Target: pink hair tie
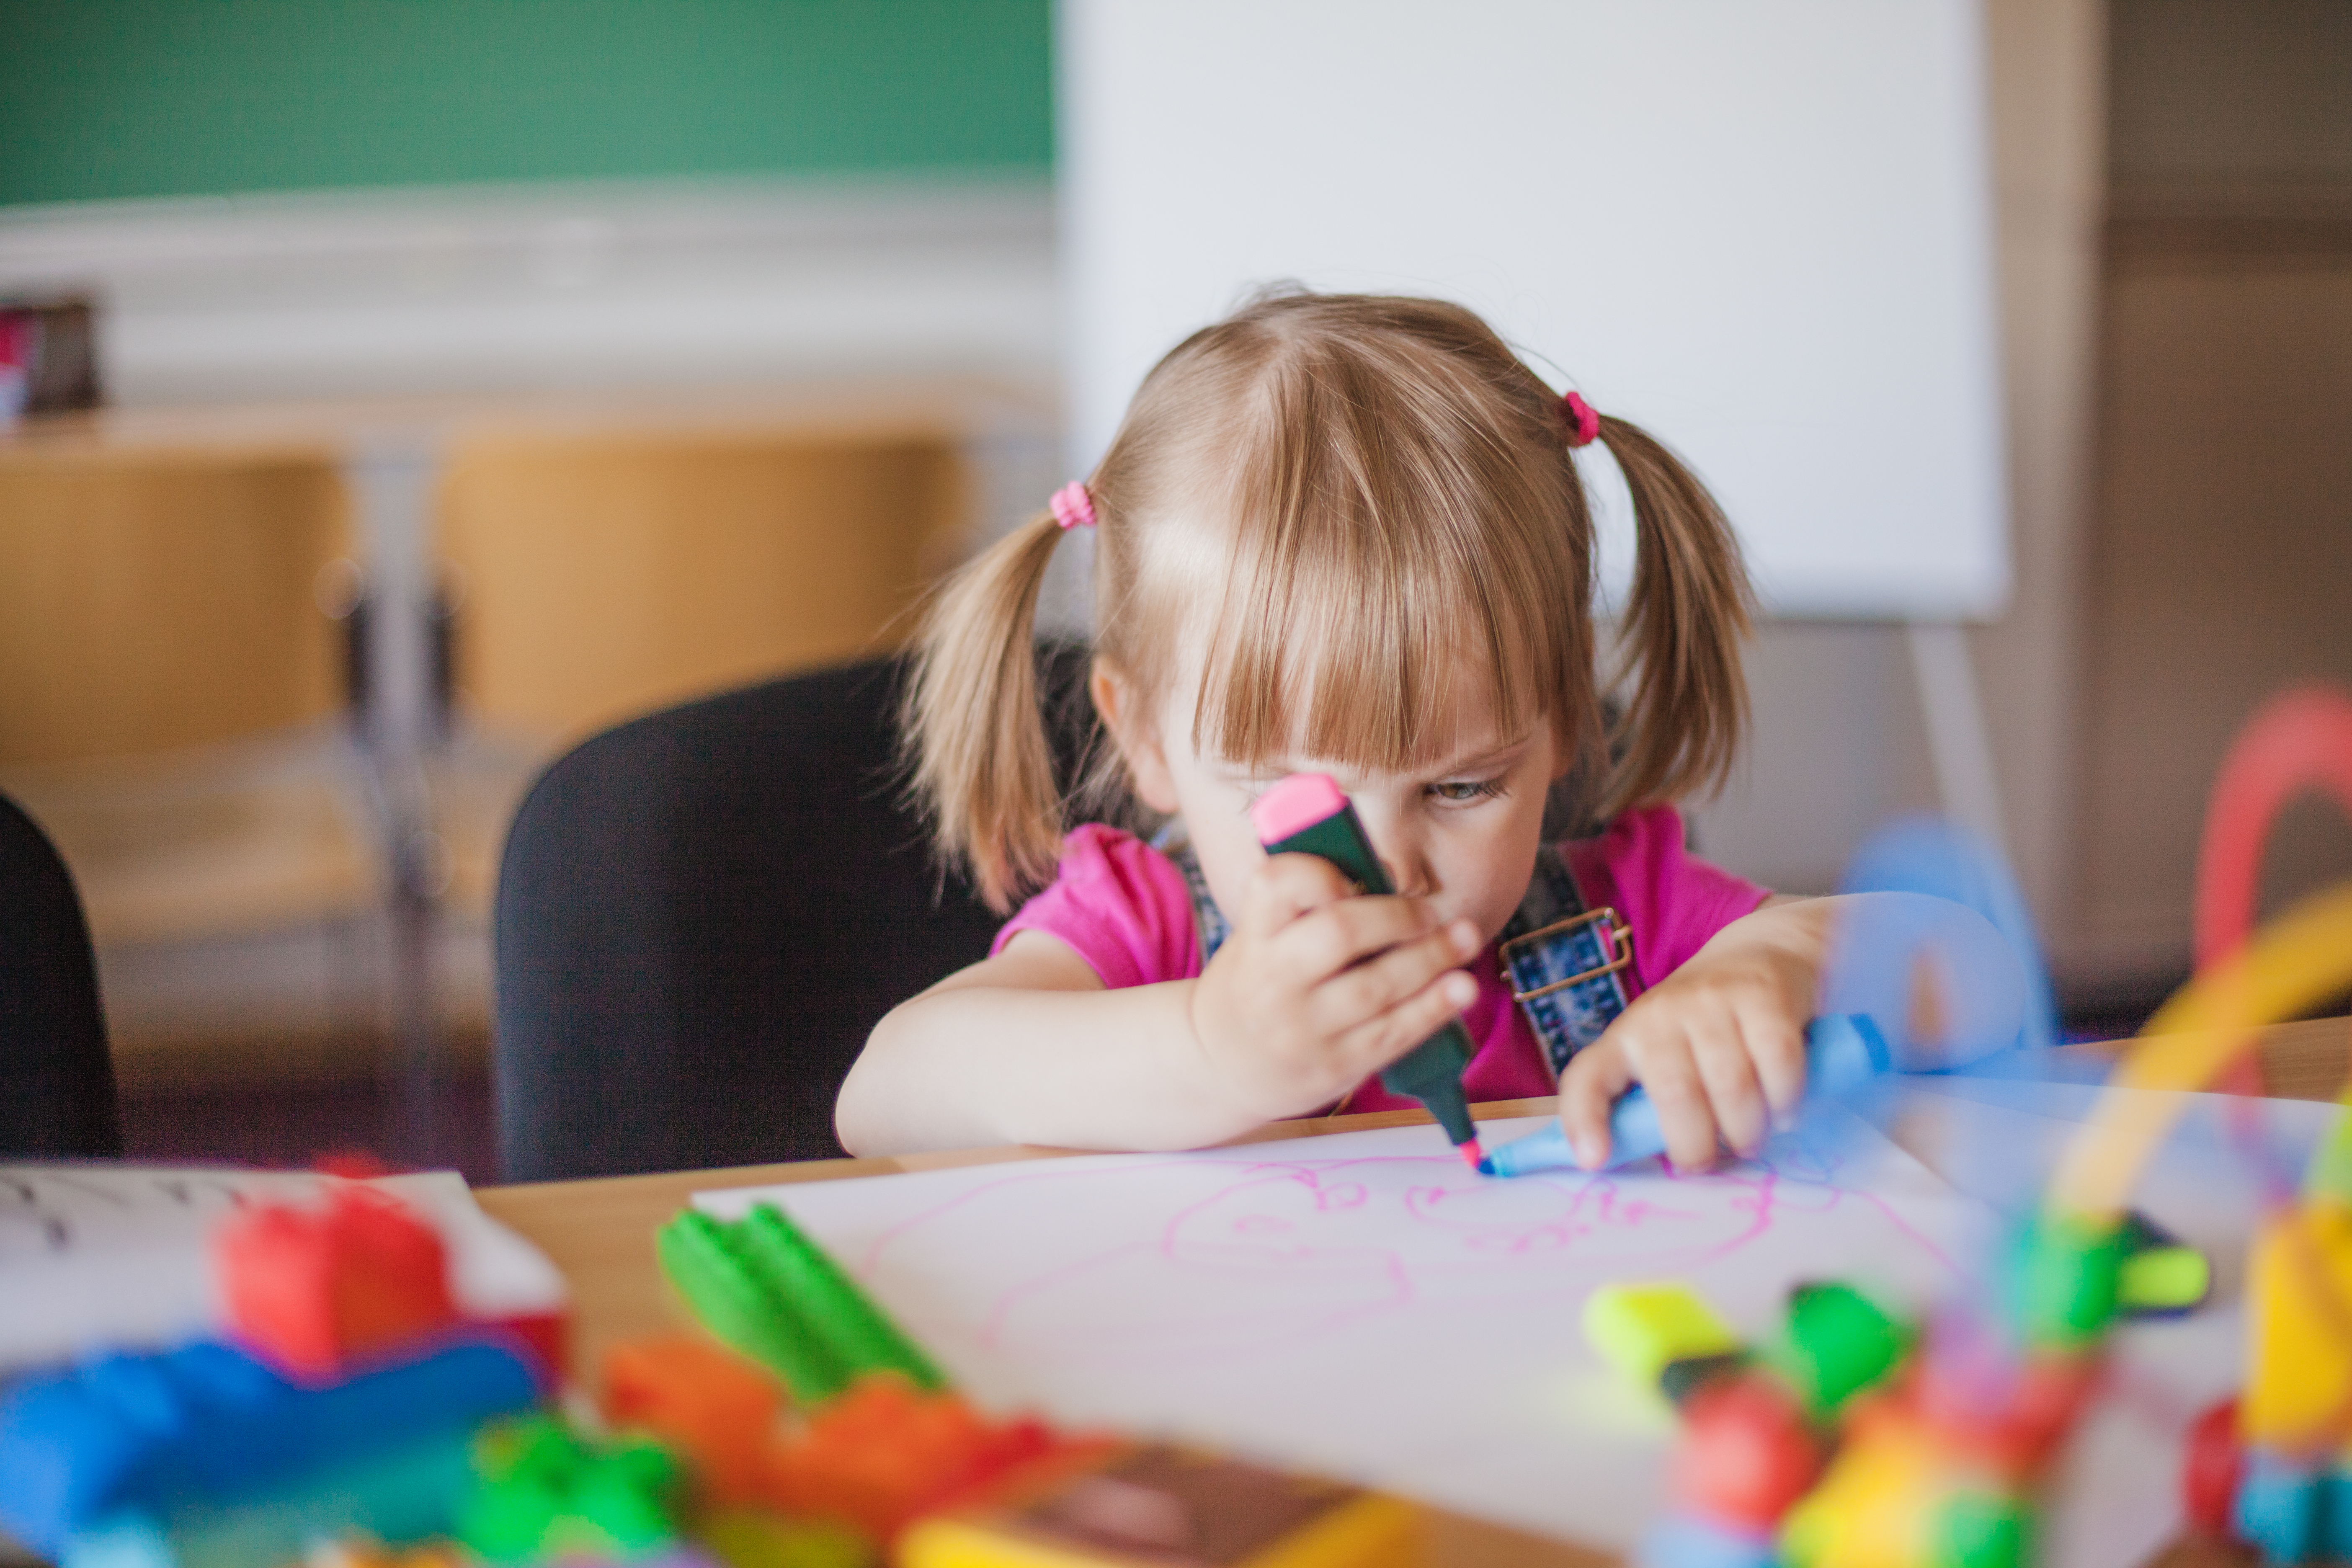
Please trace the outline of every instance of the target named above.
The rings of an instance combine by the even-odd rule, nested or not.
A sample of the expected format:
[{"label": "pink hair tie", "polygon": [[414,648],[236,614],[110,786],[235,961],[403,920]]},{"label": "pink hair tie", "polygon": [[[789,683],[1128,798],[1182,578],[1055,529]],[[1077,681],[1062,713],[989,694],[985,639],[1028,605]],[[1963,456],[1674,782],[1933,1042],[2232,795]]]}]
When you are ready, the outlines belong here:
[{"label": "pink hair tie", "polygon": [[1580,447],[1592,442],[1600,434],[1601,416],[1579,393],[1570,390],[1561,399],[1564,416],[1570,426],[1569,444],[1571,447]]},{"label": "pink hair tie", "polygon": [[1093,529],[1097,522],[1091,497],[1083,482],[1073,480],[1053,494],[1048,508],[1063,531],[1079,527]]}]

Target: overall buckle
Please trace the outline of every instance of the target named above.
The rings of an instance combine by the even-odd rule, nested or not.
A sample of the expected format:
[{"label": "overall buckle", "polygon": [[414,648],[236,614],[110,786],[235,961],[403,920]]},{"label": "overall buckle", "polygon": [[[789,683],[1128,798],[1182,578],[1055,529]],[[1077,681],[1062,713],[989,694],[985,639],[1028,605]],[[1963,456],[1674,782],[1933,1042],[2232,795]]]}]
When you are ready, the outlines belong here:
[{"label": "overall buckle", "polygon": [[1511,990],[1515,1002],[1524,1003],[1626,968],[1632,963],[1633,934],[1614,908],[1604,907],[1578,914],[1505,942],[1498,948],[1502,981],[1507,986],[1515,986],[1511,958],[1513,950],[1588,924],[1600,924],[1602,952],[1614,952],[1613,959],[1570,976],[1528,991]]}]

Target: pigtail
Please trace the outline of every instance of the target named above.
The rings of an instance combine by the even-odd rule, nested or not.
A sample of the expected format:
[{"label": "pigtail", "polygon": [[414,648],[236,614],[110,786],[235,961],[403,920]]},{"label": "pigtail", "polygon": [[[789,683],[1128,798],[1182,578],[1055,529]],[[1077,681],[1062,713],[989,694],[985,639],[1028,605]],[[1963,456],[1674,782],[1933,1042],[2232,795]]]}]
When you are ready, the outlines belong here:
[{"label": "pigtail", "polygon": [[914,794],[932,821],[942,858],[967,868],[983,900],[999,913],[1009,911],[1017,895],[1051,879],[1059,854],[1060,801],[1037,691],[1034,622],[1042,580],[1064,529],[1048,510],[1010,534],[950,577],[936,595],[925,620],[900,715]]},{"label": "pigtail", "polygon": [[1719,505],[1698,479],[1669,449],[1634,425],[1603,416],[1597,432],[1623,473],[1635,510],[1636,560],[1622,641],[1634,680],[1611,748],[1617,757],[1602,812],[1604,818],[1631,805],[1717,787],[1727,778],[1748,717],[1740,645],[1750,629],[1751,592],[1736,538]]}]

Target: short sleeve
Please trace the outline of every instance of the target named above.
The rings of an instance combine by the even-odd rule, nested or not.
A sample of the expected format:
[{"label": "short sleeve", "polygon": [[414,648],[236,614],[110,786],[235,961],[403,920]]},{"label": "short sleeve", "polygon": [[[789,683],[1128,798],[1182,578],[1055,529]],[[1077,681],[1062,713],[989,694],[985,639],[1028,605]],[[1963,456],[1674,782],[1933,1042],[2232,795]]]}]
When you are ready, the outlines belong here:
[{"label": "short sleeve", "polygon": [[1616,908],[1633,932],[1633,971],[1642,990],[1650,988],[1683,964],[1722,928],[1755,910],[1769,894],[1768,889],[1689,854],[1683,820],[1675,806],[1664,804],[1629,810],[1612,820],[1600,836],[1566,846],[1569,866],[1589,907]]},{"label": "short sleeve", "polygon": [[990,951],[992,957],[1020,931],[1038,931],[1061,940],[1094,970],[1107,988],[1117,989],[1197,976],[1203,966],[1191,895],[1183,874],[1170,859],[1131,835],[1099,825],[1087,825],[1066,837],[1055,881],[1022,906],[1000,931]]}]

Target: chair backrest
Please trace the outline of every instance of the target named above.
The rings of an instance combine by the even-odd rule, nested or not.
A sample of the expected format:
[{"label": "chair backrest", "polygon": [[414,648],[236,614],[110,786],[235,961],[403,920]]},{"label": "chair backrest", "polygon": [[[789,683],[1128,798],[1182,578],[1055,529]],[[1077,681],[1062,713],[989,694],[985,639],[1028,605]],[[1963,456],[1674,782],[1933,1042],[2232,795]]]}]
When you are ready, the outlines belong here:
[{"label": "chair backrest", "polygon": [[[894,774],[895,711],[903,666],[888,659],[766,683],[645,717],[592,738],[550,766],[524,801],[506,844],[496,901],[496,1072],[502,1163],[509,1180],[535,1180],[837,1155],[832,1116],[836,1091],[875,1023],[894,1005],[983,954],[1000,921],[955,875],[944,879]],[[1066,780],[1093,740],[1093,712],[1083,701],[1084,650],[1046,649],[1041,667]]]},{"label": "chair backrest", "polygon": [[324,458],[13,452],[0,459],[0,765],[174,752],[293,729],[340,711],[344,700],[341,635],[313,598],[320,569],[351,549],[346,498],[333,466]]},{"label": "chair backrest", "polygon": [[454,683],[472,721],[514,741],[571,742],[630,716],[786,672],[816,668],[887,648],[888,634],[928,582],[969,546],[970,487],[957,439],[944,429],[902,426],[708,434],[600,432],[475,437],[454,451],[440,496],[436,545],[455,574]]},{"label": "chair backrest", "polygon": [[39,827],[12,801],[0,795],[0,1158],[120,1157],[121,1139],[114,1081],[89,937],[68,868]]}]

